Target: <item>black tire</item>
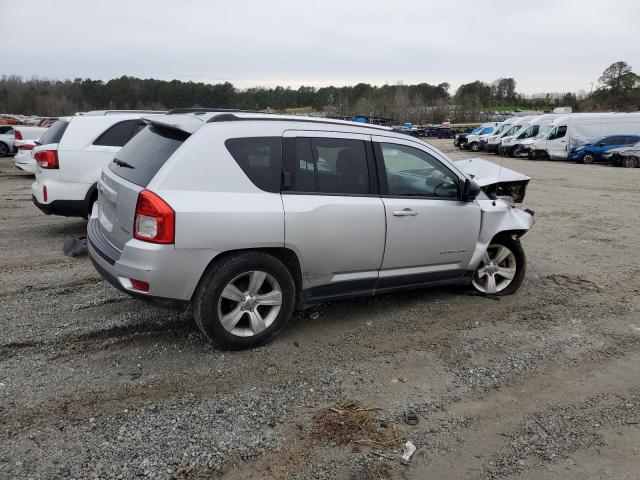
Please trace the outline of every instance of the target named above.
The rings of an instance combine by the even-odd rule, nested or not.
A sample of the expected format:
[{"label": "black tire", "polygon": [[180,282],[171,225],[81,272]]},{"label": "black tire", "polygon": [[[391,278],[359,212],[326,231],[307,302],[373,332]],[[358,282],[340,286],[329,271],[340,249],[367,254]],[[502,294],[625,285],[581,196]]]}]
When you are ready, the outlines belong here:
[{"label": "black tire", "polygon": [[460,150],[465,150],[469,147],[468,146],[467,142],[460,142],[458,146]]},{"label": "black tire", "polygon": [[479,143],[477,142],[472,142],[469,146],[470,150],[471,150],[474,152],[478,152],[480,149]]},{"label": "black tire", "polygon": [[528,158],[529,160],[533,160],[537,159],[537,155],[535,151],[531,150],[528,153]]},{"label": "black tire", "polygon": [[[193,299],[193,310],[196,323],[204,335],[211,341],[223,348],[232,349],[243,349],[263,344],[271,340],[290,318],[294,308],[295,298],[295,286],[291,273],[279,260],[270,255],[260,252],[247,252],[225,258],[216,264],[206,272],[197,289]],[[282,290],[282,300],[280,310],[273,323],[261,332],[251,336],[245,337],[234,335],[223,327],[218,314],[218,301],[224,288],[235,278],[243,273],[252,271],[257,269],[263,271],[275,278]]]},{"label": "black tire", "polygon": [[515,147],[510,148],[508,152],[509,157],[514,158],[516,157],[516,154],[517,146],[513,146]]},{"label": "black tire", "polygon": [[592,164],[595,160],[595,156],[591,153],[586,153],[588,154],[585,154],[579,162],[579,163],[588,164]]},{"label": "black tire", "polygon": [[0,158],[2,158],[8,155],[9,153],[9,146],[2,142],[0,142]]},{"label": "black tire", "polygon": [[[501,296],[514,294],[520,287],[524,279],[526,272],[526,256],[519,239],[514,239],[511,235],[503,234],[495,237],[490,243],[490,245],[504,245],[514,254],[516,265],[516,270],[515,275],[510,284],[502,290],[495,293],[493,295]],[[476,288],[476,291],[485,292],[478,290],[472,283],[472,288]]]},{"label": "black tire", "polygon": [[637,157],[633,156],[623,156],[621,160],[620,161],[620,166],[624,168],[635,168],[639,166],[639,161]]}]

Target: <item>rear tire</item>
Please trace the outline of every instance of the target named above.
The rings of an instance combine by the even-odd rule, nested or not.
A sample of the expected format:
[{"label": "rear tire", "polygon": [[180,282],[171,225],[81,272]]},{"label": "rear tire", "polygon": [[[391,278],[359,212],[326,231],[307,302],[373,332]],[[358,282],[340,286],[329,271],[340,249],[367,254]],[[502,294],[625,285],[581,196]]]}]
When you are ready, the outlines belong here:
[{"label": "rear tire", "polygon": [[[295,300],[295,285],[291,274],[284,264],[272,256],[259,252],[247,252],[223,259],[206,273],[197,289],[193,299],[193,309],[195,321],[202,332],[208,339],[223,348],[234,349],[243,349],[266,343],[287,323],[293,311]],[[251,286],[254,278],[263,280],[256,280],[257,289]],[[261,298],[265,299],[263,304]]]},{"label": "rear tire", "polygon": [[499,235],[492,240],[482,261],[474,273],[472,284],[477,291],[486,295],[509,295],[515,293],[523,282],[526,272],[526,257],[520,241],[514,239],[508,235]]},{"label": "rear tire", "polygon": [[8,145],[2,142],[0,142],[0,158],[2,158],[8,155],[9,151]]}]

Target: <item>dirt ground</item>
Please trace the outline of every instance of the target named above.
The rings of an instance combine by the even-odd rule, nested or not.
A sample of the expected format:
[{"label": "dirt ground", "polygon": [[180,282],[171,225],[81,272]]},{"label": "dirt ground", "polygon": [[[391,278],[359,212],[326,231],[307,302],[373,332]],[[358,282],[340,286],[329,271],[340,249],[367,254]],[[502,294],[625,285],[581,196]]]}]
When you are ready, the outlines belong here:
[{"label": "dirt ground", "polygon": [[[504,165],[532,176],[524,206],[536,211],[537,224],[522,240],[528,259],[527,277],[519,293],[498,300],[476,296],[461,288],[439,288],[322,305],[317,311],[298,314],[273,343],[251,351],[223,352],[204,342],[189,313],[149,307],[118,292],[100,278],[86,257],[68,258],[61,253],[64,239],[84,231],[85,221],[43,215],[31,204],[30,177],[16,172],[11,159],[1,159],[0,170],[0,478],[63,478],[384,479],[636,479],[640,477],[640,267],[637,251],[640,232],[640,171],[593,165],[506,159]],[[344,415],[351,401],[368,412],[356,427]],[[410,440],[418,449],[407,464],[400,461],[403,441]],[[457,152],[449,140],[432,142],[457,158],[476,156]],[[406,409],[416,410],[419,423],[412,427],[404,422]],[[334,436],[332,429],[357,429]],[[325,423],[332,414],[336,425]]]}]

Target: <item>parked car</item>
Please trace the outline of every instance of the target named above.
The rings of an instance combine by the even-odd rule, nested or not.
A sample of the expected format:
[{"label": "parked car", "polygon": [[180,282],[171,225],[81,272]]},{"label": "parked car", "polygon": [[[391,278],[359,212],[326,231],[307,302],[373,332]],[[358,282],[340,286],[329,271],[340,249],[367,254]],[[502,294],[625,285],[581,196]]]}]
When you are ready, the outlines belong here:
[{"label": "parked car", "polygon": [[478,149],[481,151],[486,150],[487,145],[489,142],[493,142],[502,135],[505,134],[518,119],[518,117],[511,117],[499,123],[497,127],[494,132],[478,136],[477,140],[479,144]]},{"label": "parked car", "polygon": [[603,160],[607,161],[610,165],[628,168],[635,168],[640,167],[640,142],[634,143],[636,144],[614,148],[602,154]]},{"label": "parked car", "polygon": [[46,214],[69,216],[87,217],[91,207],[97,196],[97,184],[102,168],[110,163],[115,153],[141,129],[145,126],[141,116],[156,112],[143,111],[96,111],[70,117],[62,117],[50,126],[32,153],[37,163],[36,180],[32,185],[32,198],[35,205]]},{"label": "parked car", "polygon": [[458,147],[461,150],[469,149],[475,152],[480,151],[480,139],[487,137],[494,133],[498,129],[499,122],[490,122],[482,125],[473,130],[469,133],[462,133],[455,136],[454,145]]},{"label": "parked car", "polygon": [[18,153],[15,155],[14,160],[15,167],[25,172],[34,174],[36,171],[36,162],[33,156],[33,150],[37,145],[36,140],[16,140],[15,144]]},{"label": "parked car", "polygon": [[501,133],[492,135],[488,137],[484,147],[487,152],[492,153],[498,153],[498,150],[502,143],[503,139],[508,139],[522,131],[523,127],[537,116],[522,116],[520,117],[516,117],[510,122],[510,126]]},{"label": "parked car", "polygon": [[577,113],[569,115],[561,115],[551,124],[528,146],[531,158],[565,159],[569,157],[571,150],[594,142],[598,139],[610,136],[628,135],[633,136],[640,136],[640,112],[633,113]]},{"label": "parked car", "polygon": [[89,255],[97,271],[117,288],[134,297],[151,300],[191,302],[198,327],[210,339],[226,347],[248,347],[267,341],[286,323],[294,309],[325,301],[433,285],[470,284],[481,293],[503,295],[514,293],[523,281],[527,260],[518,238],[533,226],[533,213],[516,208],[502,198],[490,199],[481,189],[496,183],[495,173],[478,183],[437,149],[414,137],[383,127],[324,119],[256,113],[209,112],[172,114],[144,119],[149,125],[122,148],[102,173],[98,184],[99,194],[87,226]]},{"label": "parked car", "polygon": [[640,141],[640,135],[614,135],[601,138],[591,143],[575,148],[571,149],[569,158],[579,163],[590,164],[596,162],[606,161],[602,154],[610,150],[635,144]]},{"label": "parked car", "polygon": [[4,157],[8,155],[17,153],[17,149],[15,146],[16,133],[15,129],[13,125],[0,125],[0,158]]}]

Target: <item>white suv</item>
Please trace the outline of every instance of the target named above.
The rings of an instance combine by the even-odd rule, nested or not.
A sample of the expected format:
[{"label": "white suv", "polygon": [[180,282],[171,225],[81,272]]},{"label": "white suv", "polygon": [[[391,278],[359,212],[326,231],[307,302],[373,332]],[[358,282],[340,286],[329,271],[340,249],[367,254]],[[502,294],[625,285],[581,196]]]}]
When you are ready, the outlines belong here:
[{"label": "white suv", "polygon": [[225,346],[246,347],[266,341],[285,324],[294,308],[328,300],[435,285],[471,284],[482,293],[505,295],[516,291],[523,279],[527,262],[518,238],[533,226],[533,213],[513,207],[510,201],[488,197],[479,187],[492,185],[486,178],[497,176],[499,167],[489,163],[493,171],[463,172],[479,164],[471,160],[456,164],[427,143],[388,128],[346,122],[254,113],[205,112],[159,116],[147,119],[149,126],[131,140],[102,172],[98,186],[99,196],[88,224],[88,250],[96,269],[113,285],[131,295],[149,300],[156,298],[192,302],[196,321],[206,336]]},{"label": "white suv", "polygon": [[140,118],[144,115],[163,112],[137,111],[94,111],[70,117],[62,117],[47,129],[32,152],[37,164],[36,180],[32,185],[32,196],[34,204],[46,214],[87,217],[90,212],[91,206],[97,197],[96,185],[102,168],[108,164],[123,145],[146,125]]}]

